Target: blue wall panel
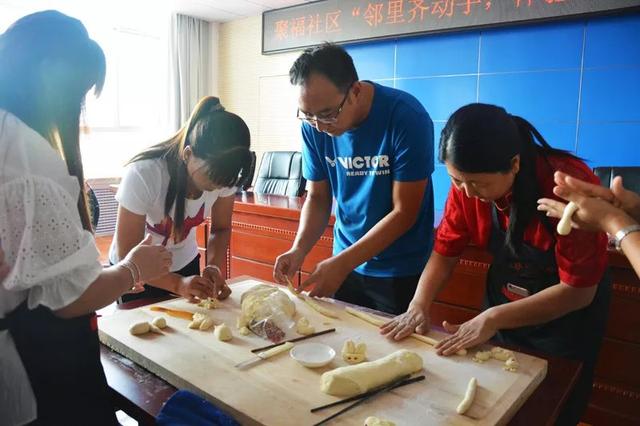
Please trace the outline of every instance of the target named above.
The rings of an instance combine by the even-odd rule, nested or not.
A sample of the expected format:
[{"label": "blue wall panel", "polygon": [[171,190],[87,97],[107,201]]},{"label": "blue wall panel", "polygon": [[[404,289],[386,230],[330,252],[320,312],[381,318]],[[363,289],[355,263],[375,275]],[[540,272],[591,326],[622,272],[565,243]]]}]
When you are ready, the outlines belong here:
[{"label": "blue wall panel", "polygon": [[396,77],[414,77],[478,73],[478,61],[479,33],[464,33],[457,34],[438,35],[430,37],[399,39],[397,45],[397,64]]},{"label": "blue wall panel", "polygon": [[395,41],[384,41],[373,43],[352,45],[347,47],[347,50],[352,57],[357,68],[359,79],[368,80],[393,79],[394,75],[395,51]]},{"label": "blue wall panel", "polygon": [[503,106],[512,114],[519,115],[530,121],[576,122],[580,82],[580,71],[575,71],[560,71],[490,74],[480,76],[479,93],[479,101]]},{"label": "blue wall panel", "polygon": [[640,65],[640,15],[631,15],[629,16],[595,19],[586,23],[586,38],[584,52],[584,67],[609,67],[619,65]]},{"label": "blue wall panel", "polygon": [[446,121],[451,114],[461,106],[476,101],[477,76],[458,76],[456,77],[438,77],[418,79],[404,79],[396,80],[396,87],[413,94],[425,107],[433,120],[437,120]]},{"label": "blue wall panel", "polygon": [[602,166],[640,166],[640,122],[629,122],[627,123],[601,123],[595,124],[581,123],[579,132],[578,147],[577,151],[578,155],[586,160],[591,167]]},{"label": "blue wall panel", "polygon": [[492,30],[482,33],[480,67],[480,73],[525,71],[576,68],[580,67],[584,32],[584,24],[574,22],[558,24],[547,24],[534,27],[528,26]]},{"label": "blue wall panel", "polygon": [[640,67],[630,67],[632,68],[596,69],[588,69],[584,71],[582,97],[582,108],[580,120],[590,122],[595,121],[599,122],[606,121],[640,121]]}]

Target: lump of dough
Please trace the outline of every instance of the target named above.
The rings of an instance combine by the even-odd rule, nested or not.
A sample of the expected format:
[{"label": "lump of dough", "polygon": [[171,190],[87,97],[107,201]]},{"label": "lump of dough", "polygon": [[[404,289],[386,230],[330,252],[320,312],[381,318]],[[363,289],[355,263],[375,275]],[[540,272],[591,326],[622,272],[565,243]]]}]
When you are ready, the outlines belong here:
[{"label": "lump of dough", "polygon": [[495,359],[502,361],[506,361],[510,358],[514,357],[514,355],[512,351],[499,347],[493,347],[491,350],[491,356]]},{"label": "lump of dough", "polygon": [[303,335],[307,335],[311,334],[315,332],[315,328],[309,324],[309,320],[305,317],[301,317],[296,323],[296,332],[299,334]]},{"label": "lump of dough", "polygon": [[364,361],[366,358],[366,343],[360,343],[356,345],[352,340],[347,340],[344,344],[341,353],[343,360],[350,364],[357,364]]},{"label": "lump of dough", "polygon": [[503,368],[505,371],[516,372],[519,367],[519,363],[515,357],[510,357],[512,358],[507,359]]},{"label": "lump of dough", "polygon": [[457,407],[455,411],[459,414],[463,414],[470,408],[472,404],[476,394],[477,384],[477,379],[473,376],[468,383],[464,398]]},{"label": "lump of dough", "polygon": [[155,317],[151,322],[151,324],[161,329],[166,327],[167,325],[166,319],[163,317]]},{"label": "lump of dough", "polygon": [[564,208],[562,216],[557,225],[557,231],[559,235],[565,236],[570,233],[572,228],[571,223],[571,219],[574,213],[578,210],[578,206],[575,202],[571,201]]},{"label": "lump of dough", "polygon": [[149,323],[150,331],[157,334],[163,334],[163,333],[160,328],[153,324],[154,323]]},{"label": "lump of dough", "polygon": [[383,420],[377,417],[372,416],[365,418],[364,426],[397,426],[394,422],[386,420]]},{"label": "lump of dough", "polygon": [[208,318],[203,319],[198,328],[200,329],[198,330],[204,331],[209,329],[213,327],[214,325],[213,319],[210,318],[210,317],[206,317]]},{"label": "lump of dough", "polygon": [[197,306],[207,309],[216,309],[218,306],[217,300],[212,298],[208,298],[204,299],[201,299]]},{"label": "lump of dough", "polygon": [[241,327],[239,331],[241,335],[246,336],[250,334],[251,332],[249,328],[245,327]]},{"label": "lump of dough", "polygon": [[207,315],[197,312],[192,315],[192,320],[189,324],[188,327],[192,329],[206,330],[210,328],[214,325],[213,320]]},{"label": "lump of dough", "polygon": [[367,362],[356,365],[341,367],[324,373],[321,377],[321,390],[325,393],[336,396],[351,396],[363,393],[373,388],[387,384],[403,376],[419,371],[423,368],[423,360],[417,353],[402,349],[375,361]]},{"label": "lump of dough", "polygon": [[217,339],[221,341],[227,341],[231,340],[233,336],[232,335],[230,328],[224,323],[223,323],[218,326],[214,329],[214,334]]},{"label": "lump of dough", "polygon": [[149,323],[145,321],[146,322],[139,322],[134,324],[130,326],[129,330],[130,334],[135,335],[139,335],[147,333],[150,331],[150,325]]},{"label": "lump of dough", "polygon": [[483,363],[488,360],[492,357],[492,352],[490,351],[479,351],[473,356],[472,360],[479,363]]}]

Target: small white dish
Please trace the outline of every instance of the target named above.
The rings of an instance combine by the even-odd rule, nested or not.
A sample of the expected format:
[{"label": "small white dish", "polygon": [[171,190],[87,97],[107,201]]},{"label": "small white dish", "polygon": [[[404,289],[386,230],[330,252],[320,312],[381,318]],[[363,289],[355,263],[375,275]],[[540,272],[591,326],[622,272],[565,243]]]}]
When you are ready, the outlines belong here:
[{"label": "small white dish", "polygon": [[335,350],[331,347],[327,345],[319,343],[303,343],[295,346],[290,350],[290,356],[305,367],[316,368],[324,366],[330,363],[335,358],[336,354]]}]

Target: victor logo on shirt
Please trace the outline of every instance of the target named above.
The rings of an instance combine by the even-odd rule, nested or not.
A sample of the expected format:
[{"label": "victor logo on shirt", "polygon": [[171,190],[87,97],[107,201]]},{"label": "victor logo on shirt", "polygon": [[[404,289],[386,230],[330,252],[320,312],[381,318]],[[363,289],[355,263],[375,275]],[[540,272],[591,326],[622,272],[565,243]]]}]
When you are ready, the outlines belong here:
[{"label": "victor logo on shirt", "polygon": [[385,155],[377,155],[375,156],[337,157],[334,159],[326,156],[325,158],[330,167],[336,167],[338,163],[342,168],[346,170],[346,176],[386,175],[390,174],[389,156]]}]

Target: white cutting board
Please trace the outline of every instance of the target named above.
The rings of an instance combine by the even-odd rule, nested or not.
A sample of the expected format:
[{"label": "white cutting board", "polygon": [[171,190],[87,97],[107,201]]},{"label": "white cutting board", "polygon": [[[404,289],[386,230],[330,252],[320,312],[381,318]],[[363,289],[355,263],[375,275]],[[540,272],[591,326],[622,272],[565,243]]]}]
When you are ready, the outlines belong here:
[{"label": "white cutting board", "polygon": [[[235,369],[234,365],[253,356],[250,349],[271,344],[256,335],[241,336],[235,326],[240,309],[240,296],[244,291],[264,281],[245,277],[234,280],[232,295],[215,310],[206,310],[181,299],[164,302],[157,305],[175,309],[206,312],[218,323],[225,322],[233,330],[234,338],[228,343],[218,341],[211,330],[205,332],[186,328],[189,321],[150,311],[148,307],[119,311],[111,316],[99,318],[100,341],[177,387],[191,390],[232,414],[243,424],[260,424],[277,426],[313,424],[339,410],[341,406],[311,414],[308,409],[341,399],[320,392],[320,377],[323,372],[347,364],[339,357],[343,342],[348,339],[365,342],[369,361],[379,358],[402,348],[414,351],[423,357],[426,380],[385,393],[333,420],[332,425],[363,425],[366,416],[374,416],[393,421],[398,425],[483,425],[506,424],[546,375],[547,364],[545,360],[520,353],[516,354],[520,367],[517,373],[503,371],[503,362],[491,360],[481,364],[472,361],[473,349],[467,356],[439,357],[430,346],[412,339],[392,343],[380,335],[377,328],[344,312],[343,308],[328,302],[323,304],[338,313],[339,319],[333,320],[321,315],[293,296],[299,315],[305,315],[317,331],[334,327],[337,331],[307,340],[331,345],[339,355],[329,366],[317,369],[306,369],[284,353],[244,370]],[[142,336],[132,336],[127,330],[133,322],[149,320],[158,315],[165,316],[169,326],[163,335],[150,333]],[[454,411],[464,395],[470,377],[477,377],[479,388],[473,404],[464,417]],[[431,337],[440,338],[440,333],[432,332]],[[285,287],[277,286],[289,294]]]}]

